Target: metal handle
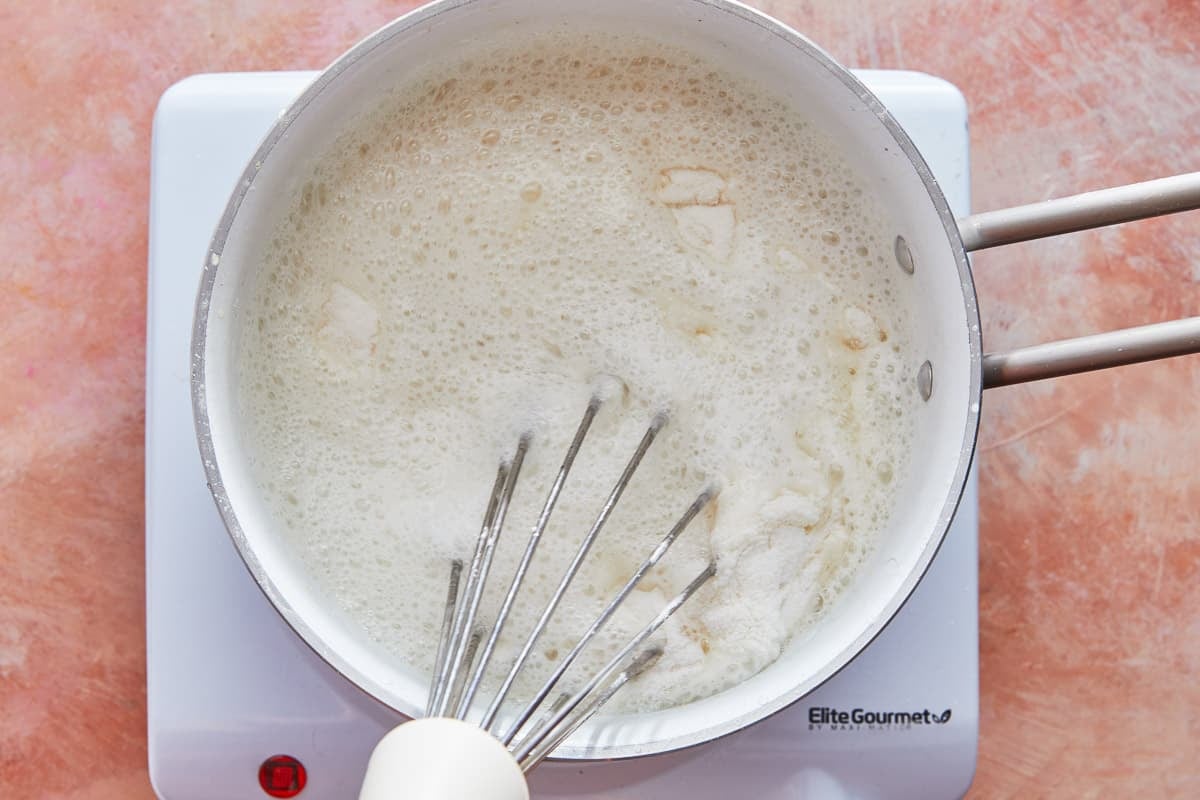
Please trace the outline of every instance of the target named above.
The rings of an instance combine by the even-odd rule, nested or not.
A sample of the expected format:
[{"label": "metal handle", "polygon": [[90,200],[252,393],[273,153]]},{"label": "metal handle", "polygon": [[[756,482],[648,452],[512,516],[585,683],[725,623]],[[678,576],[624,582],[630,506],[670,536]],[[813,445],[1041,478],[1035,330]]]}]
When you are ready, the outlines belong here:
[{"label": "metal handle", "polygon": [[[1200,171],[965,217],[957,222],[965,250],[971,251],[1200,208]],[[986,354],[983,358],[983,386],[990,388],[1200,352],[1200,316],[1032,346],[1005,353]]]},{"label": "metal handle", "polygon": [[972,215],[957,221],[964,248],[972,251],[1200,208],[1200,171],[1118,187],[1106,189],[1000,210]]},{"label": "metal handle", "polygon": [[988,354],[983,357],[983,388],[990,388],[1067,375],[1200,352],[1200,316],[1174,321],[1137,327],[1032,346],[1003,353]]}]

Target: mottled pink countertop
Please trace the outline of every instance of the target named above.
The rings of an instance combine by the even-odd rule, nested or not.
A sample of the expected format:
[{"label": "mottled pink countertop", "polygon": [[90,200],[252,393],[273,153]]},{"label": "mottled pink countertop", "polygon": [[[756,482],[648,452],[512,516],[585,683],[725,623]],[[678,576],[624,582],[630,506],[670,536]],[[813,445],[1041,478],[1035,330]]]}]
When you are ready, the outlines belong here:
[{"label": "mottled pink countertop", "polygon": [[[0,6],[0,210],[0,646],[0,798],[146,799],[143,561],[143,450],[147,197],[151,117],[158,97],[173,81],[201,71],[315,68],[411,4],[363,0],[291,2],[178,0],[167,7],[135,0],[45,1]],[[974,797],[1200,797],[1200,357],[993,391],[986,396],[981,447],[981,739]],[[1200,168],[1200,6],[1194,0],[999,2],[760,0],[758,5],[808,34],[847,64],[928,71],[956,82],[970,100],[974,206],[985,209]],[[991,349],[1200,313],[1200,218],[1200,212],[983,253],[976,260],[986,345]]]}]

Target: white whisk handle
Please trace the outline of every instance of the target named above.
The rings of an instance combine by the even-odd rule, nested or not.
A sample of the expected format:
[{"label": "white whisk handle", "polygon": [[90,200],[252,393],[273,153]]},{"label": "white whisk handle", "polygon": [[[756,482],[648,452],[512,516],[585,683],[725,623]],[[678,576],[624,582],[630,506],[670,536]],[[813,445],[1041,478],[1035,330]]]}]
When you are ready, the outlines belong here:
[{"label": "white whisk handle", "polygon": [[402,724],[385,735],[376,746],[369,761],[359,800],[529,800],[528,788],[521,769],[508,751],[499,741],[476,726],[450,718],[423,718]]}]

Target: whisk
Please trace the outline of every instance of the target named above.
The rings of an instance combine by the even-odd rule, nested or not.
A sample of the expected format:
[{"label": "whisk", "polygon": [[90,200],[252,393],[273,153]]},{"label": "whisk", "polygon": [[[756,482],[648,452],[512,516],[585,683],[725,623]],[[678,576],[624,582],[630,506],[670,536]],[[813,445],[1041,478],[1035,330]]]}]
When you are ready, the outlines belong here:
[{"label": "whisk", "polygon": [[712,562],[674,597],[595,674],[574,692],[560,692],[551,704],[546,702],[570,667],[693,520],[715,496],[715,488],[705,488],[611,599],[532,697],[525,701],[510,720],[500,715],[517,678],[649,448],[667,422],[666,414],[656,414],[574,555],[563,576],[488,705],[478,715],[475,701],[528,569],[578,453],[603,402],[596,396],[589,402],[529,538],[491,627],[479,623],[479,606],[524,459],[532,443],[531,434],[521,436],[512,458],[499,464],[472,558],[452,561],[444,616],[425,717],[398,726],[384,737],[373,751],[359,800],[382,800],[401,797],[431,800],[482,798],[489,800],[528,800],[525,776],[629,682],[654,665],[663,652],[650,638],[716,571]]}]

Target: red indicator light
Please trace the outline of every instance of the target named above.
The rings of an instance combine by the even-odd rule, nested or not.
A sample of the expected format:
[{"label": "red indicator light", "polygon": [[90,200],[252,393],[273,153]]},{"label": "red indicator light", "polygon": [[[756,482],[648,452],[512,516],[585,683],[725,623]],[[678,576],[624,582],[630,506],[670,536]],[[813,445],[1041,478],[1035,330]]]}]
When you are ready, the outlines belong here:
[{"label": "red indicator light", "polygon": [[303,764],[295,758],[285,755],[276,755],[265,760],[260,767],[258,775],[261,787],[269,796],[279,798],[291,798],[299,795],[306,785],[307,775]]}]

